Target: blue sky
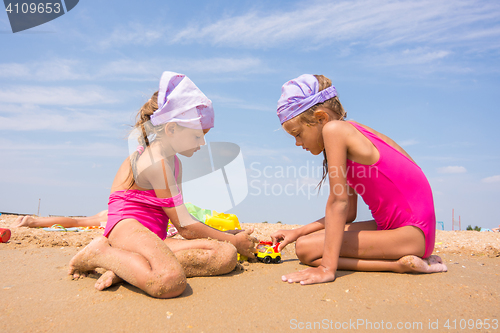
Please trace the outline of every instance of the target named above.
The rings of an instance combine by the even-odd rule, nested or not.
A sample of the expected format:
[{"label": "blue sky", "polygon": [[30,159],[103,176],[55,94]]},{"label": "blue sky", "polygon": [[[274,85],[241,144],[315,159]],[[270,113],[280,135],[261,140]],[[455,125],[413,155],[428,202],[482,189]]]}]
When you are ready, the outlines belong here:
[{"label": "blue sky", "polygon": [[[500,3],[488,1],[285,1],[152,1],[82,0],[72,11],[48,23],[20,33],[12,34],[6,13],[0,16],[0,212],[37,213],[40,198],[40,215],[90,215],[106,208],[111,183],[118,167],[127,155],[126,138],[136,112],[156,89],[162,72],[168,70],[187,74],[213,102],[216,113],[216,126],[207,136],[208,141],[227,141],[239,144],[244,158],[249,186],[247,199],[229,212],[237,214],[242,222],[282,221],[291,224],[305,224],[324,215],[326,192],[317,196],[313,190],[320,177],[321,156],[314,156],[294,146],[294,140],[281,130],[275,110],[282,83],[304,73],[323,74],[332,79],[350,119],[363,123],[391,137],[404,147],[425,172],[433,189],[437,218],[451,230],[451,210],[461,217],[463,229],[469,224],[490,228],[500,224],[500,156],[499,152],[500,98]],[[369,219],[369,211],[360,205],[358,218]],[[293,171],[302,173],[297,179]]]}]

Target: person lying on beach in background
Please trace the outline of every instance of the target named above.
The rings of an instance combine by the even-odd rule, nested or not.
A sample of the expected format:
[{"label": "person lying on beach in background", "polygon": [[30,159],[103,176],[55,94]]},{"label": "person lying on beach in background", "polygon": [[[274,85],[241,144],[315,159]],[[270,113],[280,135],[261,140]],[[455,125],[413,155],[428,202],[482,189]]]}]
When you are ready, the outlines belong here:
[{"label": "person lying on beach in background", "polygon": [[[98,267],[108,270],[96,281],[96,288],[101,291],[121,279],[158,298],[170,298],[180,295],[187,287],[186,277],[224,274],[233,270],[237,262],[237,252],[248,257],[254,257],[256,239],[250,236],[254,229],[231,234],[218,231],[193,218],[183,204],[181,183],[182,167],[176,153],[190,157],[205,144],[204,136],[214,124],[214,115],[211,102],[185,75],[165,71],[161,77],[159,89],[138,113],[135,128],[131,135],[138,138],[139,144],[136,151],[122,163],[113,182],[108,207],[108,217],[104,235],[95,239],[85,248],[76,254],[70,262],[69,273],[75,280]],[[169,219],[186,240],[166,238]]]},{"label": "person lying on beach in background", "polygon": [[[35,217],[27,215],[18,217],[10,226],[10,228],[14,228],[25,227],[32,228],[51,227],[67,229],[70,228],[91,228],[95,227],[104,228],[107,222],[107,210],[103,210],[97,214],[89,217],[65,217],[61,216],[49,217]],[[175,236],[178,232],[176,228],[169,222],[168,228],[167,237]],[[235,233],[240,232],[240,230],[232,232]]]},{"label": "person lying on beach in background", "polygon": [[106,223],[107,219],[107,210],[104,210],[95,215],[88,217],[43,217],[23,216],[19,216],[10,226],[11,228],[26,227],[33,228],[46,227],[50,227],[54,225],[58,225],[65,228],[78,227],[98,227]]},{"label": "person lying on beach in background", "polygon": [[[353,121],[345,121],[346,114],[329,79],[322,75],[305,74],[284,84],[281,97],[278,102],[278,116],[285,131],[294,137],[296,145],[316,155],[324,154],[324,169],[322,182],[328,178],[330,191],[324,218],[294,230],[280,230],[271,235],[274,243],[281,242],[279,250],[296,240],[296,253],[301,262],[312,267],[282,276],[282,280],[292,283],[310,284],[334,281],[338,270],[412,272],[430,273],[446,271],[447,267],[438,256],[431,255],[434,249],[436,222],[431,189],[425,175],[409,155],[396,143],[388,137],[369,127]],[[374,220],[352,223],[356,217],[358,193],[371,210]]]},{"label": "person lying on beach in background", "polygon": [[495,232],[500,232],[500,226],[499,224],[498,228],[493,228],[492,231]]}]

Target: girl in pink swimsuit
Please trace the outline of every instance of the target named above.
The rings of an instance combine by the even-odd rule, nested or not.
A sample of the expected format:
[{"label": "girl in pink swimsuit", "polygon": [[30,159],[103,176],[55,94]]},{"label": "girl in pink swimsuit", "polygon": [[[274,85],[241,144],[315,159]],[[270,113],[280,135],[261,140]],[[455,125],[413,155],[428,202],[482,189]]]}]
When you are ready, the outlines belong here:
[{"label": "girl in pink swimsuit", "polygon": [[[255,239],[250,236],[253,230],[248,230],[234,234],[220,232],[194,219],[183,204],[181,183],[182,167],[176,154],[190,157],[205,144],[204,136],[214,124],[214,116],[211,101],[184,75],[165,71],[160,81],[159,89],[138,113],[138,120],[131,135],[138,138],[137,150],[123,162],[114,179],[108,205],[108,222],[103,236],[95,239],[71,260],[69,274],[76,278],[84,276],[86,272],[99,268],[107,270],[96,282],[96,289],[102,290],[123,279],[154,297],[167,298],[178,296],[186,289],[186,277],[224,274],[233,270],[236,264],[237,253],[253,258]],[[186,240],[166,238],[169,220]]]},{"label": "girl in pink swimsuit", "polygon": [[[390,138],[364,125],[351,121],[343,121],[346,114],[329,79],[321,75],[305,74],[284,84],[281,97],[278,103],[278,116],[284,129],[295,137],[296,145],[316,155],[323,153],[325,159],[323,181],[328,179],[330,190],[324,218],[294,230],[279,230],[271,236],[274,243],[281,241],[280,249],[296,240],[296,253],[301,262],[314,267],[283,276],[281,280],[293,283],[309,284],[335,281],[336,269],[366,271],[419,272],[426,273],[446,271],[446,267],[438,256],[432,255],[435,239],[435,215],[431,188],[423,172],[405,151]],[[358,194],[362,197],[372,213],[374,220],[363,222],[349,223],[355,220]]]}]

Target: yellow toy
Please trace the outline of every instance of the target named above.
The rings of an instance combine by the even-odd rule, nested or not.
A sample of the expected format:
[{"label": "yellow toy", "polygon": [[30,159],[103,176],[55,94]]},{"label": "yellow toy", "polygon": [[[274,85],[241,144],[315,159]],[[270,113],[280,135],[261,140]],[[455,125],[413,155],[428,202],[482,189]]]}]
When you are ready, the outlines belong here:
[{"label": "yellow toy", "polygon": [[272,263],[280,263],[281,261],[281,254],[278,250],[280,243],[277,243],[273,248],[272,243],[272,242],[261,241],[256,247],[258,251],[256,255],[256,257],[258,260],[267,264]]},{"label": "yellow toy", "polygon": [[[191,203],[185,203],[185,205],[191,215],[200,221],[211,227],[223,232],[231,230],[242,230],[238,219],[235,214],[231,214],[219,213],[214,210],[203,209],[194,205]],[[238,254],[238,260],[247,260],[249,259],[245,256]]]},{"label": "yellow toy", "polygon": [[236,230],[242,230],[238,219],[236,215],[232,214],[219,213],[213,210],[213,215],[206,215],[205,224],[221,231]]},{"label": "yellow toy", "polygon": [[[213,215],[205,215],[205,224],[218,230],[224,232],[230,230],[242,230],[238,219],[235,214],[231,214],[219,213],[215,211],[212,211]],[[240,255],[238,252],[237,256],[237,260],[248,260],[247,256]]]}]

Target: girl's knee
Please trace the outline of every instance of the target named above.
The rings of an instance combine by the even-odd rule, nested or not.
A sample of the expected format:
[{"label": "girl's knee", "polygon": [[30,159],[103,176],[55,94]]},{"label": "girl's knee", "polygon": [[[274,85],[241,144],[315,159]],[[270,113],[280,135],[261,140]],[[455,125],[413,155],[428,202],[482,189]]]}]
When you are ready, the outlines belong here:
[{"label": "girl's knee", "polygon": [[237,257],[237,250],[235,246],[230,243],[222,242],[221,242],[218,250],[222,256],[232,261],[236,261]]},{"label": "girl's knee", "polygon": [[295,248],[296,254],[300,262],[304,264],[309,265],[311,260],[308,249],[309,248],[307,239],[303,237],[299,237],[296,242],[295,244]]},{"label": "girl's knee", "polygon": [[178,269],[173,269],[158,275],[155,279],[152,280],[147,283],[147,291],[151,296],[159,298],[172,298],[181,295],[187,287],[187,282],[186,277],[182,268]]},{"label": "girl's knee", "polygon": [[212,253],[213,263],[218,267],[213,267],[217,270],[217,274],[225,274],[231,272],[235,268],[237,261],[237,250],[232,244],[223,242],[219,242],[217,246]]}]

